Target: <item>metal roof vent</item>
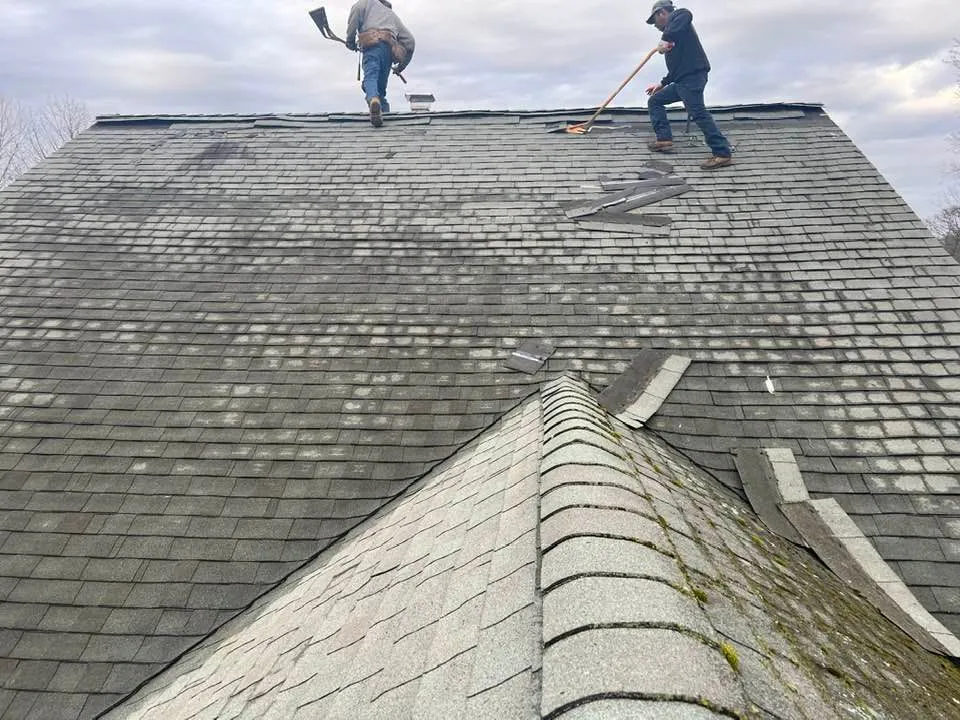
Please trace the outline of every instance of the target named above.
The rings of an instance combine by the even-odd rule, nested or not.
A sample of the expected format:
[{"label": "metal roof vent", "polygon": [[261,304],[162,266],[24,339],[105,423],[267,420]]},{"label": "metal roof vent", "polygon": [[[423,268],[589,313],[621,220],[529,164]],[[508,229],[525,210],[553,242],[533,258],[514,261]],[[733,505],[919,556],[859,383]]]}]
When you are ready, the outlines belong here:
[{"label": "metal roof vent", "polygon": [[406,94],[406,97],[410,104],[412,113],[424,113],[430,111],[432,103],[434,103],[436,99],[433,94]]}]

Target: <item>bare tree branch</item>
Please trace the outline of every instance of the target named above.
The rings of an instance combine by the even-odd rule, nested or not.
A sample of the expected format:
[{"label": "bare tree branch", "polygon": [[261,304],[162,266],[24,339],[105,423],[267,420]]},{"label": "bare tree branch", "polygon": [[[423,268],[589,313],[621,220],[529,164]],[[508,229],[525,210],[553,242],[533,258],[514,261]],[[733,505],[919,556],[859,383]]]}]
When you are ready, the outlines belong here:
[{"label": "bare tree branch", "polygon": [[14,100],[0,96],[0,188],[4,187],[35,164],[54,152],[89,126],[93,119],[91,113],[83,103],[67,96],[52,97],[41,109],[33,110]]},{"label": "bare tree branch", "polygon": [[960,261],[960,198],[956,198],[947,207],[928,221],[929,226],[935,235],[939,238],[950,253]]},{"label": "bare tree branch", "polygon": [[30,149],[37,161],[47,157],[92,124],[93,119],[89,110],[83,103],[67,96],[58,96],[50,99],[47,104],[34,113],[30,126]]},{"label": "bare tree branch", "polygon": [[[947,191],[944,208],[933,217],[927,220],[927,224],[935,236],[941,240],[949,252],[960,261],[960,187],[954,187]],[[960,101],[960,39],[956,39],[948,60],[958,72],[958,86],[956,92]],[[949,136],[952,142],[960,151],[960,131]],[[960,174],[960,163],[953,164],[953,172]]]},{"label": "bare tree branch", "polygon": [[20,104],[12,100],[0,96],[0,188],[10,183],[23,171],[24,149],[26,140],[24,122],[24,111]]}]

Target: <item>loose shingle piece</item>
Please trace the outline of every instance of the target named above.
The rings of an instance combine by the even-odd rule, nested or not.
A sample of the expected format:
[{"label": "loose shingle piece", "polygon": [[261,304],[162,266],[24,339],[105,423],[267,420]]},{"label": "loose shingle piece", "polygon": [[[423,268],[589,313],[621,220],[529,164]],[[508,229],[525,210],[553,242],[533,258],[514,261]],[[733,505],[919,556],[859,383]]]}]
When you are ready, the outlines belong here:
[{"label": "loose shingle piece", "polygon": [[[923,606],[954,634],[960,623],[960,267],[820,106],[801,105],[718,108],[715,116],[738,149],[735,165],[710,174],[698,169],[707,151],[683,145],[658,163],[635,132],[545,133],[551,122],[588,119],[591,111],[401,113],[377,133],[362,114],[108,117],[0,192],[0,718],[91,719],[164,670],[179,678],[203,662],[213,642],[236,642],[223,668],[277,651],[276,673],[230,689],[235,704],[215,708],[222,718],[285,697],[348,708],[357,692],[411,710],[446,698],[433,687],[463,687],[468,709],[479,718],[524,698],[523,712],[540,712],[527,678],[552,679],[547,713],[590,716],[560,696],[568,665],[607,656],[612,647],[678,649],[704,668],[697,691],[733,708],[741,691],[724,668],[723,643],[734,645],[744,675],[773,683],[760,706],[778,718],[780,679],[810,698],[852,683],[868,707],[857,653],[843,651],[814,660],[799,629],[846,618],[821,613],[810,592],[787,604],[788,579],[759,572],[733,602],[702,606],[721,635],[711,635],[695,612],[674,618],[687,632],[626,637],[619,618],[611,636],[582,634],[578,618],[557,617],[548,659],[503,642],[538,611],[507,602],[536,583],[508,567],[532,553],[526,542],[488,541],[490,570],[451,595],[467,528],[489,517],[518,530],[533,522],[553,539],[539,554],[555,579],[549,594],[583,603],[607,590],[589,562],[620,555],[617,537],[566,537],[562,527],[483,497],[437,496],[435,508],[417,489],[556,377],[571,371],[598,391],[611,385],[642,350],[689,359],[689,366],[655,391],[664,400],[636,432],[597,407],[577,405],[623,445],[618,472],[633,474],[636,437],[677,449],[702,474],[740,492],[735,453],[741,448],[790,448],[813,501],[834,499]],[[628,561],[654,584],[648,601],[690,610],[683,572],[695,567],[722,583],[745,572],[750,547],[697,516],[714,553],[675,533],[669,553],[648,547]],[[614,507],[681,531],[686,516],[661,503],[659,484],[636,489],[583,469],[573,482],[541,494],[542,504],[576,501],[585,513]],[[568,410],[556,406],[543,416],[542,480],[567,464],[607,466],[612,448],[592,440],[579,447],[547,434]],[[576,220],[565,212],[640,183],[680,177],[690,191],[625,214],[613,206]],[[256,619],[248,608],[275,601],[314,616],[318,635],[235,634]],[[481,456],[455,473],[467,487],[485,477],[514,488],[514,455]],[[538,338],[558,348],[533,375],[504,367],[519,340]],[[711,712],[670,694],[676,706],[623,708],[618,694],[596,711],[659,716]],[[568,685],[579,694],[607,693],[607,679],[647,691],[632,667]],[[301,654],[356,653],[357,663],[324,665],[312,687]],[[350,539],[402,502],[407,514],[357,547]],[[763,630],[761,596],[781,598],[776,620],[788,634]],[[442,534],[418,523],[468,510],[478,513]],[[297,572],[318,574],[299,600],[280,584]],[[646,122],[644,112],[611,110],[616,125]],[[391,657],[408,656],[418,663],[391,676]],[[566,571],[580,567],[591,581],[578,585]],[[739,632],[746,621],[770,646]]]},{"label": "loose shingle piece", "polygon": [[603,407],[632,428],[639,429],[657,412],[680,381],[690,362],[689,358],[660,351],[645,350],[638,354],[624,373],[606,388],[600,396],[600,402]]},{"label": "loose shingle piece", "polygon": [[505,363],[505,367],[531,375],[536,374],[555,351],[554,346],[546,341],[538,340],[529,340],[522,343],[518,349],[514,351]]},{"label": "loose shingle piece", "polygon": [[631,220],[630,211],[679,196],[692,189],[682,178],[666,174],[661,170],[651,168],[636,174],[639,179],[634,181],[612,180],[601,181],[601,186],[606,194],[600,197],[583,202],[579,201],[569,206],[565,211],[568,218],[579,220],[600,214],[609,219],[615,219],[621,215],[625,221]]}]

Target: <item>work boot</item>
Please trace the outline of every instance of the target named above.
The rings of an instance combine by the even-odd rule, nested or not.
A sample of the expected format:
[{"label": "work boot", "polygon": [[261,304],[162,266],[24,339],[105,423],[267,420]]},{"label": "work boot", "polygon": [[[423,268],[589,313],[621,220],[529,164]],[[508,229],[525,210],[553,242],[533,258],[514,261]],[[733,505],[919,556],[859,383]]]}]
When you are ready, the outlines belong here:
[{"label": "work boot", "polygon": [[733,160],[731,156],[718,156],[714,155],[709,159],[703,163],[702,162],[701,168],[705,170],[713,170],[733,164]]},{"label": "work boot", "polygon": [[369,102],[369,110],[371,123],[374,127],[379,128],[383,125],[381,102],[379,97],[373,97]]},{"label": "work boot", "polygon": [[666,140],[654,139],[648,143],[648,149],[654,152],[669,153],[673,151],[673,140]]}]

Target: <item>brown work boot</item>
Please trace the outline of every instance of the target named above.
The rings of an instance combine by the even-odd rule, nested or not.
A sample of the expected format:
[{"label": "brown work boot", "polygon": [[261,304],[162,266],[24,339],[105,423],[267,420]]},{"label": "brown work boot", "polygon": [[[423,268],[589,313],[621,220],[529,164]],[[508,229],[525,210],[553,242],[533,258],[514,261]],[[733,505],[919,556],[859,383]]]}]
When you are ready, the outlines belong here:
[{"label": "brown work boot", "polygon": [[377,128],[382,127],[383,123],[381,105],[381,101],[379,97],[373,97],[369,102],[369,106],[370,120],[372,125]]},{"label": "brown work boot", "polygon": [[673,140],[663,140],[655,139],[648,142],[648,149],[654,152],[669,153],[673,151]]},{"label": "brown work boot", "polygon": [[712,156],[712,157],[703,163],[702,163],[701,168],[705,170],[713,170],[733,164],[733,160],[731,156]]}]

